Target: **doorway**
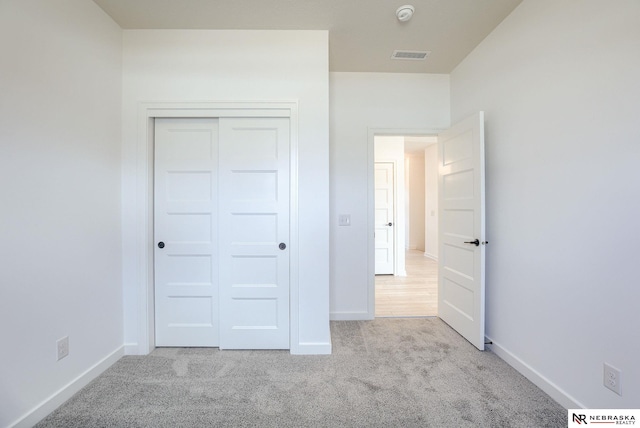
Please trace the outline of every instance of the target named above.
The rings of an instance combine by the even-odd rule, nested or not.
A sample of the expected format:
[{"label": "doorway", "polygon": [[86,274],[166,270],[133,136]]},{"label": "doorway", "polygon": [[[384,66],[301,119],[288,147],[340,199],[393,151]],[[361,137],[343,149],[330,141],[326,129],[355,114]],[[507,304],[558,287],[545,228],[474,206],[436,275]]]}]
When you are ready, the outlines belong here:
[{"label": "doorway", "polygon": [[[368,200],[369,214],[368,223],[373,233],[375,204],[374,185],[375,138],[380,135],[420,135],[436,137],[437,141],[438,223],[438,317],[448,324],[480,350],[484,350],[485,340],[484,334],[485,320],[485,246],[489,243],[485,239],[484,113],[480,111],[442,131],[409,132],[369,129],[369,158],[369,196]],[[369,241],[369,316],[375,317],[375,298],[374,245],[372,232]]]},{"label": "doorway", "polygon": [[[421,135],[417,136],[374,136],[375,238],[375,274],[374,285],[376,317],[408,317],[437,316],[438,280],[437,251],[437,143],[436,136]],[[389,268],[389,254],[396,256],[394,266]]]}]

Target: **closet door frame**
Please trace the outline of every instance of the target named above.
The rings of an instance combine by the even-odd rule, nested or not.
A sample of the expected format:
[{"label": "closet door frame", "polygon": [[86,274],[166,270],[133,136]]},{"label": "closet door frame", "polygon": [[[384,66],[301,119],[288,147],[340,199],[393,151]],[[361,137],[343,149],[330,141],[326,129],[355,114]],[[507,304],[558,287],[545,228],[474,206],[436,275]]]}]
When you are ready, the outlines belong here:
[{"label": "closet door frame", "polygon": [[299,314],[298,191],[298,101],[274,101],[272,102],[140,102],[138,108],[136,168],[136,199],[135,220],[137,233],[134,264],[136,271],[136,288],[139,296],[137,304],[139,342],[135,345],[126,347],[127,353],[145,355],[151,352],[155,347],[154,288],[154,233],[153,226],[154,204],[153,197],[154,169],[154,122],[156,118],[223,118],[227,117],[242,118],[272,118],[276,117],[289,118],[290,122],[290,202],[289,225],[290,247],[290,352],[294,354],[299,353]]}]

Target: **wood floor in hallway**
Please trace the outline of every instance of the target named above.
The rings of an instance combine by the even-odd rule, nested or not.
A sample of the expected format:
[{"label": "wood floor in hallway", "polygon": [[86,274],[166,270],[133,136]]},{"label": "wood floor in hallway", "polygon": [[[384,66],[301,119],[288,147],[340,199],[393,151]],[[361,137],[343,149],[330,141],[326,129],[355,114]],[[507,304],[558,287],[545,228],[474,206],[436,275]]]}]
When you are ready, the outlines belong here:
[{"label": "wood floor in hallway", "polygon": [[423,252],[415,250],[406,250],[406,263],[407,277],[388,275],[375,275],[375,317],[404,317],[437,316],[438,262],[424,256]]}]

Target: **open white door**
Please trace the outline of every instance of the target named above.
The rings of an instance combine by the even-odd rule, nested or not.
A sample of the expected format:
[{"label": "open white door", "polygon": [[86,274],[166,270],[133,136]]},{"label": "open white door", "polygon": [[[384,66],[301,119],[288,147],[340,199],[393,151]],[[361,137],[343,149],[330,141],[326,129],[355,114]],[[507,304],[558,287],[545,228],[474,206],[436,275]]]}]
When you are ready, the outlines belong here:
[{"label": "open white door", "polygon": [[217,255],[217,160],[218,123],[217,119],[155,119],[155,192],[154,196],[155,274],[155,330],[157,346],[180,346],[209,347],[218,346],[219,336],[218,316]]},{"label": "open white door", "polygon": [[289,223],[290,135],[288,118],[220,118],[219,222],[220,294],[220,349],[289,349]]},{"label": "open white door", "polygon": [[440,318],[453,328],[480,350],[484,350],[485,338],[484,334],[485,324],[485,239],[484,160],[484,113],[479,113],[453,126],[438,136],[439,154],[439,217],[440,221],[439,244],[439,270],[438,309]]},{"label": "open white door", "polygon": [[394,241],[394,209],[395,205],[394,186],[394,164],[391,162],[376,162],[374,174],[375,192],[375,274],[394,274],[394,254],[395,250]]}]

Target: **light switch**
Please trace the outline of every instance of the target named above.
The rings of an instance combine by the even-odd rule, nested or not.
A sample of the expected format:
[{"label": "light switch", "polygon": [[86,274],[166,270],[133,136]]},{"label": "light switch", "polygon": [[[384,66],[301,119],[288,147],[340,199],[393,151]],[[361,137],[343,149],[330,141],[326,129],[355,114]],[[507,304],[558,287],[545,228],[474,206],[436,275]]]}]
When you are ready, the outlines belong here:
[{"label": "light switch", "polygon": [[351,224],[351,219],[349,214],[342,214],[340,215],[339,216],[339,226],[350,226]]}]

